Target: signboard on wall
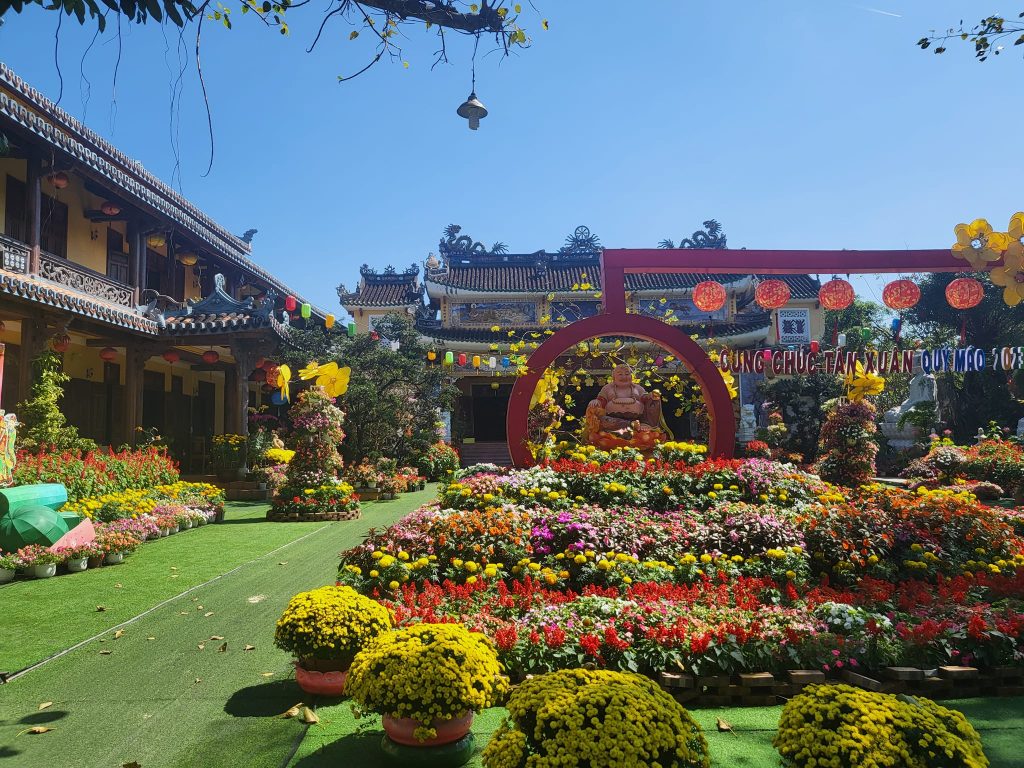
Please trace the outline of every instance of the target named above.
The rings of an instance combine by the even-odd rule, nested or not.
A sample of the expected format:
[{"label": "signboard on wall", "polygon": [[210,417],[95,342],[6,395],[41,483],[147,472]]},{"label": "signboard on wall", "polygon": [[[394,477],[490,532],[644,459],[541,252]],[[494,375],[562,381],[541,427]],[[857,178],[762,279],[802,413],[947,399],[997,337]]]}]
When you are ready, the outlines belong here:
[{"label": "signboard on wall", "polygon": [[810,342],[811,338],[810,331],[810,310],[806,308],[786,308],[777,310],[777,318],[779,333],[779,344],[801,344]]},{"label": "signboard on wall", "polygon": [[511,326],[522,324],[535,324],[537,320],[537,308],[534,302],[481,302],[479,303],[452,303],[451,308],[451,319],[453,324],[460,325],[488,325]]}]

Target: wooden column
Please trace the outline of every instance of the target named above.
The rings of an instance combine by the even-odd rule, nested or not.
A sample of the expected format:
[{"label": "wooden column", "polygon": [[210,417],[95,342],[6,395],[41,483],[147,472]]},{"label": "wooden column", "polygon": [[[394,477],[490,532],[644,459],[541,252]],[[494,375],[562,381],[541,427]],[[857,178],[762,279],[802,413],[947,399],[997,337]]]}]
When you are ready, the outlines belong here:
[{"label": "wooden column", "polygon": [[21,321],[21,336],[19,349],[18,392],[18,398],[23,401],[28,399],[34,378],[33,362],[44,349],[46,338],[46,324],[41,318],[24,317]]},{"label": "wooden column", "polygon": [[122,441],[130,446],[135,446],[137,439],[136,427],[141,426],[143,414],[142,398],[143,386],[143,368],[149,356],[148,351],[137,345],[130,345],[125,348],[125,363],[124,392],[122,405],[123,427]]},{"label": "wooden column", "polygon": [[41,207],[41,159],[34,151],[29,157],[27,163],[27,175],[26,192],[27,196],[26,207],[28,219],[28,244],[30,248],[30,253],[28,269],[28,274],[38,274],[40,269],[42,212]]},{"label": "wooden column", "polygon": [[242,434],[239,417],[238,362],[224,371],[224,432],[231,434]]},{"label": "wooden column", "polygon": [[248,435],[248,402],[249,398],[248,377],[254,367],[257,355],[255,346],[241,342],[233,342],[230,347],[236,362],[227,381],[234,381],[234,395],[232,401],[237,421],[237,434]]},{"label": "wooden column", "polygon": [[141,262],[140,251],[140,244],[142,241],[141,233],[137,222],[133,219],[129,219],[126,227],[129,252],[129,284],[133,289],[133,302],[138,305],[140,290],[140,266]]}]

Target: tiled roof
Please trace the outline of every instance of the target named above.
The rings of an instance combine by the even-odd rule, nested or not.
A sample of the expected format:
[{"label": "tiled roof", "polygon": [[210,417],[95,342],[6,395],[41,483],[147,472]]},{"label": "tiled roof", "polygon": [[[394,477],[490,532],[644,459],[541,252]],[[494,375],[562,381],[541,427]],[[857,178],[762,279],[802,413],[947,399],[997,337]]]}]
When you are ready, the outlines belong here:
[{"label": "tiled roof", "polygon": [[[508,338],[507,331],[493,332],[485,328],[444,328],[436,321],[419,319],[416,323],[416,329],[423,336],[440,341],[508,344],[511,341],[521,340],[541,342],[549,337],[541,330],[527,331],[513,339]],[[689,334],[695,334],[702,338],[725,338],[768,329],[772,320],[767,312],[740,316],[735,323],[691,324],[678,326]],[[531,337],[533,332],[538,334],[536,338]]]},{"label": "tiled roof", "polygon": [[0,270],[0,292],[12,296],[65,310],[79,316],[97,320],[121,327],[149,334],[157,334],[159,330],[158,322],[132,309],[96,298],[73,293],[55,284]]},{"label": "tiled roof", "polygon": [[251,298],[244,301],[234,299],[226,293],[224,275],[216,274],[214,282],[214,289],[209,295],[196,302],[158,313],[163,332],[169,335],[186,335],[224,333],[269,328],[283,336],[284,323],[279,322],[273,315],[273,296],[269,297],[264,305],[257,306]]},{"label": "tiled roof", "polygon": [[[4,63],[0,62],[0,88],[15,94],[16,99],[0,91],[0,115],[36,137],[97,173],[122,191],[123,197],[153,209],[182,227],[223,258],[266,282],[282,295],[298,295],[287,286],[247,257],[251,246],[219,225],[192,203],[145,169],[142,164],[126,155],[96,134],[29,85]],[[324,311],[314,305],[314,313],[323,317]]]},{"label": "tiled roof", "polygon": [[[519,264],[476,266],[451,265],[447,271],[428,271],[426,280],[443,288],[480,292],[532,293],[538,294],[571,292],[582,283],[589,283],[595,292],[602,290],[600,268],[596,263],[591,267],[554,265],[543,268]],[[748,275],[704,273],[639,273],[626,275],[626,289],[632,291],[667,290],[683,290],[692,288],[702,281],[714,279],[725,285],[745,279]],[[811,298],[817,295],[819,285],[816,279],[806,275],[774,275],[790,284],[794,298]]]},{"label": "tiled roof", "polygon": [[340,302],[344,306],[379,306],[384,307],[393,306],[398,307],[421,302],[421,289],[417,287],[415,281],[403,281],[401,282],[386,282],[372,283],[362,282],[358,291],[350,293],[339,293]]}]

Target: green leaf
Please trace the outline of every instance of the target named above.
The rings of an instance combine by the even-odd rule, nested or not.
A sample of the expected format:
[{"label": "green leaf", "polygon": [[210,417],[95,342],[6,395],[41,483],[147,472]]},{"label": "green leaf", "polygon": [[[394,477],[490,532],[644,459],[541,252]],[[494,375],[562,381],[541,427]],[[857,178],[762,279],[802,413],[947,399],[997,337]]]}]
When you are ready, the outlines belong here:
[{"label": "green leaf", "polygon": [[356,30],[352,30],[354,31],[351,31],[349,36],[349,40],[353,40],[357,38],[359,36],[359,32]]}]

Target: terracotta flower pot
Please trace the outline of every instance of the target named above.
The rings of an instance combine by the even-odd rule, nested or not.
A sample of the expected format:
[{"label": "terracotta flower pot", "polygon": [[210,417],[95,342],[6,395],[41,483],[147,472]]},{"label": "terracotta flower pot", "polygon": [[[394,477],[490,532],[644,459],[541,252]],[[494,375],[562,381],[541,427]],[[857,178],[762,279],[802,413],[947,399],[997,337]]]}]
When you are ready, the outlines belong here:
[{"label": "terracotta flower pot", "polygon": [[388,715],[382,716],[382,725],[387,736],[396,743],[408,746],[432,747],[457,742],[469,733],[474,714],[470,712],[465,716],[448,720],[436,719],[430,725],[438,732],[435,738],[421,741],[414,735],[416,729],[422,725],[419,721],[411,718],[394,718]]},{"label": "terracotta flower pot", "polygon": [[301,689],[306,693],[334,697],[339,697],[343,695],[348,675],[348,669],[324,671],[307,669],[299,661],[294,662],[296,681]]}]

